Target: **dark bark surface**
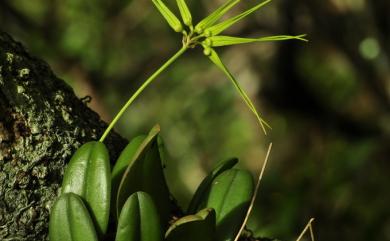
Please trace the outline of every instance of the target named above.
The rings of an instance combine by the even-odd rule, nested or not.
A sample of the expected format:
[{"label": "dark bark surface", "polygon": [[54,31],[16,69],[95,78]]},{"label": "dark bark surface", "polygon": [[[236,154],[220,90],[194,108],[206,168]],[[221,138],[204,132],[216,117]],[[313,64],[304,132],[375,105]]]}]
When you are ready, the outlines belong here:
[{"label": "dark bark surface", "polygon": [[[106,123],[102,122],[97,114],[87,107],[87,103],[76,97],[72,89],[62,80],[56,77],[45,62],[28,54],[20,44],[16,42],[8,35],[0,31],[0,240],[47,240],[49,210],[57,196],[65,166],[75,149],[85,142],[98,139],[106,127]],[[107,139],[106,143],[110,151],[111,161],[115,159],[126,143],[125,139],[116,134],[111,134]]]}]

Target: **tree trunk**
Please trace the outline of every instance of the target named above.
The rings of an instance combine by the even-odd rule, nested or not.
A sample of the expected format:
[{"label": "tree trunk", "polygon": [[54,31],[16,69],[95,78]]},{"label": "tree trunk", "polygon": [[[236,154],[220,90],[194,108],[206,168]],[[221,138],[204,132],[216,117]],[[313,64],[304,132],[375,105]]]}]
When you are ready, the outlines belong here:
[{"label": "tree trunk", "polygon": [[[106,126],[96,113],[87,107],[86,102],[76,97],[72,89],[62,80],[56,77],[45,62],[29,55],[20,44],[16,42],[6,33],[0,32],[0,240],[47,240],[49,211],[55,199],[62,180],[64,168],[75,149],[85,142],[98,139]],[[114,133],[108,137],[106,143],[110,152],[111,160],[115,160],[119,152],[126,145],[126,140]]]}]

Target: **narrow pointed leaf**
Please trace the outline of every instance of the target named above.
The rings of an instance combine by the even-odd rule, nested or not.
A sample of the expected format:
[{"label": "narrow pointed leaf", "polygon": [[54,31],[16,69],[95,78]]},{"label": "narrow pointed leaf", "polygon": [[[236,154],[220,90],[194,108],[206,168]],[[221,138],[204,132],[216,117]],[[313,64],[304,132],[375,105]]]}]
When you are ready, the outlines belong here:
[{"label": "narrow pointed leaf", "polygon": [[265,125],[269,128],[271,128],[268,123],[263,120],[260,116],[256,108],[249,97],[246,93],[241,87],[234,77],[222,62],[217,53],[212,49],[211,50],[211,54],[208,56],[213,63],[225,73],[225,74],[231,81],[248,107],[256,117],[260,126],[265,134],[267,133],[266,130]]},{"label": "narrow pointed leaf", "polygon": [[[124,148],[114,166],[112,171],[112,175],[111,180],[112,178],[111,200],[115,200],[117,195],[120,182],[127,168],[132,160],[138,149],[146,137],[146,135],[141,135],[136,137]],[[114,201],[112,204],[112,213],[115,217],[117,213],[115,210],[116,210],[116,204]]]},{"label": "narrow pointed leaf", "polygon": [[182,17],[184,24],[188,26],[192,26],[192,17],[189,9],[185,1],[186,0],[176,0],[177,2],[178,7]]},{"label": "narrow pointed leaf", "polygon": [[206,208],[193,215],[184,216],[171,225],[165,235],[165,240],[168,241],[215,241],[215,235],[216,215],[214,210],[210,208]]},{"label": "narrow pointed leaf", "polygon": [[215,25],[208,28],[207,27],[207,31],[209,31],[211,35],[217,35],[231,26],[242,19],[254,12],[260,8],[264,6],[272,0],[266,0],[261,3],[246,11],[236,16],[226,20],[220,23]]},{"label": "narrow pointed leaf", "polygon": [[192,214],[198,211],[202,205],[203,203],[207,201],[208,194],[210,190],[211,185],[214,179],[223,172],[230,169],[236,165],[238,161],[238,159],[237,158],[233,158],[226,161],[224,161],[220,163],[214,168],[210,174],[206,176],[198,187],[196,191],[191,200],[190,204],[188,208],[187,213]]},{"label": "narrow pointed leaf", "polygon": [[179,32],[183,31],[183,27],[180,21],[179,20],[172,12],[162,1],[163,0],[152,0],[157,9],[158,9],[163,16],[174,31]]},{"label": "narrow pointed leaf", "polygon": [[270,36],[258,38],[243,38],[239,37],[223,36],[212,36],[208,38],[211,47],[217,47],[224,46],[241,44],[257,42],[278,41],[289,40],[296,39],[294,40],[308,41],[302,37],[306,36],[304,35],[293,36],[285,35],[279,35],[277,36]]},{"label": "narrow pointed leaf", "polygon": [[96,226],[98,234],[101,235],[105,233],[107,229],[110,207],[111,175],[108,150],[102,142],[91,141],[81,146],[72,157],[65,171],[62,186],[62,193],[74,193],[80,196],[84,200],[87,207]]},{"label": "narrow pointed leaf", "polygon": [[214,209],[216,213],[216,231],[217,241],[230,241],[234,239],[241,226],[250,203],[254,188],[253,180],[251,174],[247,171],[235,169],[231,169],[224,172],[213,181],[205,207],[209,207]]},{"label": "narrow pointed leaf", "polygon": [[203,33],[203,31],[207,28],[211,26],[217,21],[228,11],[238,3],[241,1],[239,0],[230,0],[217,9],[208,16],[199,22],[195,27],[195,29],[197,33]]},{"label": "narrow pointed leaf", "polygon": [[71,193],[67,193],[61,195],[57,201],[56,201],[51,209],[49,224],[49,241],[96,241],[98,240],[96,232],[92,220],[88,211],[80,197],[78,195]]},{"label": "narrow pointed leaf", "polygon": [[132,160],[126,170],[120,183],[116,200],[117,206],[117,213],[119,213],[127,199],[130,195],[138,191],[147,192],[152,198],[157,208],[161,220],[161,224],[167,223],[170,213],[171,208],[170,195],[166,182],[163,170],[159,145],[158,142],[159,126],[155,126],[150,132],[138,149]]},{"label": "narrow pointed leaf", "polygon": [[160,221],[156,207],[151,197],[147,193],[143,192],[136,192],[129,197],[125,203],[123,207],[119,218],[117,232],[115,241],[162,241],[163,237],[161,228]]}]

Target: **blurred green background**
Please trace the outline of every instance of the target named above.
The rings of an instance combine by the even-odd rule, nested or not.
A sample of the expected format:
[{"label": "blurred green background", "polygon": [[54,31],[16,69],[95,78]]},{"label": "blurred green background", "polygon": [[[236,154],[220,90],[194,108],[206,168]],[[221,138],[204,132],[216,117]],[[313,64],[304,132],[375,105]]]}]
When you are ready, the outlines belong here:
[{"label": "blurred green background", "polygon": [[[253,44],[227,47],[219,49],[222,59],[255,101],[258,108],[273,128],[267,137],[260,133],[255,119],[243,103],[226,77],[203,56],[201,49],[190,51],[163,74],[137,101],[121,120],[116,129],[127,139],[148,131],[155,123],[160,123],[168,151],[167,172],[170,185],[181,206],[185,207],[197,185],[216,162],[234,156],[240,158],[242,167],[248,168],[257,176],[268,144],[272,140],[274,147],[250,224],[256,235],[277,237],[282,240],[294,240],[311,217],[316,218],[315,231],[318,240],[390,240],[390,34],[390,0],[275,0],[225,33],[236,36],[263,36],[279,34],[308,34],[309,43],[293,41]],[[108,122],[127,99],[145,79],[181,46],[181,36],[171,30],[149,0],[116,0],[110,1],[94,0],[0,0],[0,28],[24,44],[32,54],[46,60],[58,76],[66,80],[80,97],[93,96],[90,106]],[[219,0],[187,0],[194,17],[197,22],[225,1]],[[232,15],[258,3],[253,0],[245,0],[228,14]],[[165,1],[174,8],[174,0]]]}]

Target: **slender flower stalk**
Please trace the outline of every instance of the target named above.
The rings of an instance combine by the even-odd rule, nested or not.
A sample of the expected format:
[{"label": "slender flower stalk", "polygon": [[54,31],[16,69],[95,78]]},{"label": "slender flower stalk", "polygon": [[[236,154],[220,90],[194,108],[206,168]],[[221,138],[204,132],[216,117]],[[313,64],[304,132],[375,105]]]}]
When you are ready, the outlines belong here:
[{"label": "slender flower stalk", "polygon": [[169,59],[155,72],[145,81],[129,99],[117,114],[111,122],[101,137],[99,141],[103,142],[111,130],[124,113],[126,110],[135,100],[151,82],[157,78],[159,74],[160,74],[166,69],[182,55],[187,50],[187,46],[183,45],[183,47],[175,54]]}]

